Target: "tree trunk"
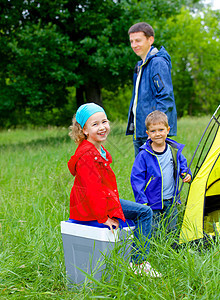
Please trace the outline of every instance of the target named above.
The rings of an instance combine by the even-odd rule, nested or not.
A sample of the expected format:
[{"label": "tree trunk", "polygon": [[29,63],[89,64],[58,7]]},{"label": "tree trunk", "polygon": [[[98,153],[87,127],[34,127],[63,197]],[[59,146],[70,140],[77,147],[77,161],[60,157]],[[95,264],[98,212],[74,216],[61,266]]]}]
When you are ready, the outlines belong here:
[{"label": "tree trunk", "polygon": [[76,99],[77,107],[78,107],[86,102],[93,102],[101,106],[102,106],[101,88],[100,87],[97,83],[91,82],[87,84],[78,88],[76,88]]},{"label": "tree trunk", "polygon": [[79,88],[76,88],[76,99],[77,107],[82,106],[80,105],[84,104],[84,86],[80,86]]},{"label": "tree trunk", "polygon": [[85,85],[85,90],[86,102],[93,102],[101,106],[102,106],[101,88],[97,82],[89,82],[89,83]]}]

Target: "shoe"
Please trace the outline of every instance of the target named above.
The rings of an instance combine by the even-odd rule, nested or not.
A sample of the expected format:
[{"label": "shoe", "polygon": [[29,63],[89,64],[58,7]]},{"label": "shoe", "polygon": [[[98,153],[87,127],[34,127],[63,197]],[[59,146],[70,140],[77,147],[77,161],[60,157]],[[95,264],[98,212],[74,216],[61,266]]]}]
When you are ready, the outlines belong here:
[{"label": "shoe", "polygon": [[152,268],[149,262],[144,262],[139,266],[141,266],[145,273],[150,274],[151,277],[162,277],[162,274],[158,272],[154,269]]},{"label": "shoe", "polygon": [[151,276],[149,277],[162,277],[162,274],[158,272],[152,268],[149,262],[144,262],[139,265],[133,264],[135,263],[130,262],[130,267],[134,272],[136,274],[146,274]]},{"label": "shoe", "polygon": [[140,265],[137,265],[131,262],[130,261],[129,267],[133,272],[134,270],[134,273],[135,275],[139,273],[140,275],[142,273],[142,269],[141,269]]}]

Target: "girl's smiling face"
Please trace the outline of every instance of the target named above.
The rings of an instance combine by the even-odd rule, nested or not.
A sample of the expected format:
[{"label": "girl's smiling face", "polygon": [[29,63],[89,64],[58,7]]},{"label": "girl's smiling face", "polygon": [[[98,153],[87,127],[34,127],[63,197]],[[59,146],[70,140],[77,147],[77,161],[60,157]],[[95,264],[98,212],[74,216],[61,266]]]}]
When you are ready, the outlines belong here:
[{"label": "girl's smiling face", "polygon": [[88,120],[87,120],[83,129],[83,133],[87,136],[87,140],[93,144],[99,151],[101,148],[101,144],[106,140],[108,135],[110,131],[110,127],[109,122],[105,113],[103,112],[97,112],[90,116]]}]

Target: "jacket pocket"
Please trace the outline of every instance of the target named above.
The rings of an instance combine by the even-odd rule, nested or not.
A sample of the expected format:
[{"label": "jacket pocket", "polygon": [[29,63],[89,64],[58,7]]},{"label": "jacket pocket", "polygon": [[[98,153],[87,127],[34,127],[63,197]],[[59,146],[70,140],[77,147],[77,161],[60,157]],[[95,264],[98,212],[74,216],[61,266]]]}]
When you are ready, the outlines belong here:
[{"label": "jacket pocket", "polygon": [[146,191],[147,188],[153,179],[155,177],[152,175],[148,181],[145,187],[144,191]]}]

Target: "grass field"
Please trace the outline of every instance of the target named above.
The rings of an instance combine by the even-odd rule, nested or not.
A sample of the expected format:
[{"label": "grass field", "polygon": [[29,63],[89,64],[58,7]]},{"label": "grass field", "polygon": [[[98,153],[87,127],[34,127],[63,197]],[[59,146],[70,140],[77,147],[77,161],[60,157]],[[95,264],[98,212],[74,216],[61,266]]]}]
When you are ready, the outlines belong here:
[{"label": "grass field", "polygon": [[[153,240],[149,260],[156,269],[163,274],[162,278],[143,277],[133,274],[123,262],[113,253],[111,260],[106,256],[108,276],[104,276],[99,282],[89,282],[80,287],[75,286],[72,290],[68,289],[66,280],[62,239],[60,231],[60,222],[69,218],[69,195],[73,182],[73,178],[67,169],[67,162],[74,152],[76,147],[68,136],[68,128],[54,128],[40,129],[0,131],[0,158],[1,162],[0,193],[0,299],[179,299],[219,299],[220,291],[220,259],[219,244],[215,244],[210,248],[199,251],[188,245],[176,252],[170,246],[173,242],[172,238],[168,239]],[[111,133],[105,145],[112,155],[113,159],[112,167],[116,175],[121,198],[134,200],[129,179],[134,157],[132,138],[124,135],[126,125],[113,123]],[[178,121],[178,135],[176,140],[187,145],[183,153],[189,162],[210,117],[201,118],[184,118]],[[187,184],[182,190],[182,201],[186,200],[187,190]],[[184,205],[180,209],[180,222]]]}]

